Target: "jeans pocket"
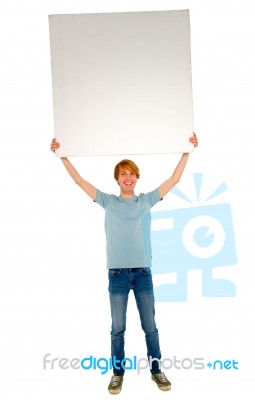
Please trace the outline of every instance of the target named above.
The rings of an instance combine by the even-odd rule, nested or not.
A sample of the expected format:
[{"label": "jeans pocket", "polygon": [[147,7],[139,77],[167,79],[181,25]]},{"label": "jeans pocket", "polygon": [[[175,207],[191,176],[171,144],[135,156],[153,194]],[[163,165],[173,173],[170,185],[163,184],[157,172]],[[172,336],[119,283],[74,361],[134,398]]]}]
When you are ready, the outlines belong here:
[{"label": "jeans pocket", "polygon": [[120,273],[120,269],[109,269],[108,273],[110,277],[111,275],[111,277],[118,276]]},{"label": "jeans pocket", "polygon": [[142,274],[143,274],[147,275],[151,273],[151,269],[149,268],[142,268],[141,270]]}]

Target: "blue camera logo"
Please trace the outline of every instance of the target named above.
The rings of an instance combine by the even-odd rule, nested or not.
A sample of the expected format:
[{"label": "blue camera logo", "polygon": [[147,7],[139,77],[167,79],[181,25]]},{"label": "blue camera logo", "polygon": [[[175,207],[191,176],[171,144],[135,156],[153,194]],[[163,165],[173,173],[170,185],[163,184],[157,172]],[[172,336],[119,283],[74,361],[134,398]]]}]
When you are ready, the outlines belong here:
[{"label": "blue camera logo", "polygon": [[[187,301],[187,277],[188,271],[202,269],[202,297],[231,297],[235,296],[236,290],[235,285],[230,280],[217,279],[213,279],[212,275],[214,267],[219,267],[233,265],[237,263],[237,259],[232,217],[230,204],[224,203],[223,204],[205,205],[201,205],[178,209],[161,211],[152,213],[153,274],[174,273],[177,275],[177,283],[167,283],[154,288],[156,301],[168,302],[169,301]],[[202,174],[194,174],[194,178],[197,194],[198,203],[202,179]],[[215,197],[227,189],[226,185],[222,184],[205,202]],[[189,199],[177,188],[173,188],[172,193],[187,200]]]}]

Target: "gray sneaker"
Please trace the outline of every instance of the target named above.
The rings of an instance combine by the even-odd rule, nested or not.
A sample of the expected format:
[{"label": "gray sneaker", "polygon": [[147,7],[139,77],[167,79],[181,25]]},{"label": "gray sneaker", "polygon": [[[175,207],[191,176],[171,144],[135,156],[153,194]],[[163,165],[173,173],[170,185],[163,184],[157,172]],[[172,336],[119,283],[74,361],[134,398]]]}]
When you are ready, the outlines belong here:
[{"label": "gray sneaker", "polygon": [[155,382],[160,390],[165,391],[169,391],[171,388],[171,384],[169,380],[167,378],[165,374],[166,373],[161,372],[159,373],[153,374],[151,375],[151,379]]},{"label": "gray sneaker", "polygon": [[122,388],[123,378],[123,376],[115,375],[113,375],[110,382],[108,386],[108,389],[109,393],[114,395],[119,394]]}]

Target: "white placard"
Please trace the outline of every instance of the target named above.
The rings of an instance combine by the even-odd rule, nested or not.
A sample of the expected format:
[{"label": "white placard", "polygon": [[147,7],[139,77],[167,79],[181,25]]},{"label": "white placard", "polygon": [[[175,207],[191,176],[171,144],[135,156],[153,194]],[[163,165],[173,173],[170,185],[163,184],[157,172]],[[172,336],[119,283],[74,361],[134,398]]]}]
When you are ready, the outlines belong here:
[{"label": "white placard", "polygon": [[79,156],[164,153],[181,152],[189,152],[193,149],[188,140],[193,131],[190,36],[189,10],[167,11],[49,15],[52,72],[54,120],[55,135],[61,144],[61,148],[58,152],[58,156]]}]

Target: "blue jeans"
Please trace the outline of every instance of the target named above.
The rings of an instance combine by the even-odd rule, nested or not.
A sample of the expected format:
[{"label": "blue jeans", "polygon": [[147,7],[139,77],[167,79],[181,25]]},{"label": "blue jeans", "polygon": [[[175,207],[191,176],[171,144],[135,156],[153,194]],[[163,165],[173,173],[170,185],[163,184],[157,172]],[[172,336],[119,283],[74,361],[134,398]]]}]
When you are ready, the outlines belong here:
[{"label": "blue jeans", "polygon": [[[108,275],[109,277],[109,291],[112,321],[111,340],[111,352],[112,360],[120,360],[120,362],[125,358],[124,343],[124,338],[126,327],[126,315],[129,292],[133,290],[140,317],[141,325],[145,335],[147,350],[147,357],[161,359],[158,331],[156,327],[155,320],[154,296],[153,289],[152,277],[150,268],[126,268],[124,269],[109,269]],[[152,374],[160,372],[160,366],[158,361],[152,361],[150,370]],[[113,367],[113,371],[115,375],[124,375],[125,369],[118,363],[118,368]]]}]

